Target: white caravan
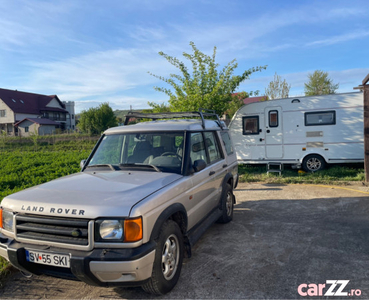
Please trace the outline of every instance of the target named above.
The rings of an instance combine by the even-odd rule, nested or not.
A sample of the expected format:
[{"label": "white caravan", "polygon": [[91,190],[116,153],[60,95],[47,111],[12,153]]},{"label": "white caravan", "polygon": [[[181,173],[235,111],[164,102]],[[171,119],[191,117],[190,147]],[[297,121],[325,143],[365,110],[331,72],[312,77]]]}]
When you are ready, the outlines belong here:
[{"label": "white caravan", "polygon": [[235,114],[229,126],[239,164],[264,164],[273,163],[291,164],[296,167],[311,171],[316,171],[325,167],[326,164],[364,162],[363,114],[363,95],[360,91],[355,93],[333,94],[328,95],[290,98],[251,103],[243,106]]}]

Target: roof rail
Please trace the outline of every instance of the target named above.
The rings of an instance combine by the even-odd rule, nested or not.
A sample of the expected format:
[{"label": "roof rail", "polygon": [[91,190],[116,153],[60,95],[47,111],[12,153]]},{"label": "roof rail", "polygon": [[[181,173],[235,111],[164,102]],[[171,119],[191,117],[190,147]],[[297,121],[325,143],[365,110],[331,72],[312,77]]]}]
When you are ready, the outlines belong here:
[{"label": "roof rail", "polygon": [[153,113],[142,113],[138,112],[130,111],[128,113],[125,117],[124,125],[128,125],[130,118],[138,118],[142,119],[143,118],[155,120],[162,119],[188,118],[201,118],[202,124],[203,129],[205,129],[205,118],[216,118],[216,122],[221,129],[225,128],[220,120],[219,116],[215,112],[214,110],[209,110],[200,108],[199,111],[187,112],[175,112]]}]

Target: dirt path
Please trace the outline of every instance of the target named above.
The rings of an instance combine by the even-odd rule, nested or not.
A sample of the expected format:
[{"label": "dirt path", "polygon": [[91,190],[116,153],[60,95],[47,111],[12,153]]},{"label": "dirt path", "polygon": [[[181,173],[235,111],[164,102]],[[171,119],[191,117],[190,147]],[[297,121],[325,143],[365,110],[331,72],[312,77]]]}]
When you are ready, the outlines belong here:
[{"label": "dirt path", "polygon": [[[179,299],[186,298],[277,298],[290,299],[301,298],[296,289],[303,283],[324,284],[328,280],[350,280],[345,290],[360,290],[362,298],[369,298],[369,189],[361,185],[338,187],[290,185],[240,184],[236,192],[237,204],[235,208],[234,221],[227,225],[214,224],[195,246],[192,259],[185,259],[179,283],[174,290],[163,298]],[[80,282],[69,281],[43,276],[28,279],[16,272],[8,280],[0,292],[0,299],[51,299],[154,298],[137,288],[106,288],[92,287]]]}]

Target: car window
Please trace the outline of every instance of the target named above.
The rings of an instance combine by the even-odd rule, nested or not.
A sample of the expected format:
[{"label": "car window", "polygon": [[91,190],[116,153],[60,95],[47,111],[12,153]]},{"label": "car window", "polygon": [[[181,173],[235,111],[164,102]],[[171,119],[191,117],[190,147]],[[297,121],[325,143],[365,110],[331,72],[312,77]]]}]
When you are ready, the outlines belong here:
[{"label": "car window", "polygon": [[223,131],[222,133],[221,131],[221,135],[227,154],[229,155],[233,154],[233,148],[231,140],[228,132]]},{"label": "car window", "polygon": [[138,165],[152,165],[163,172],[171,172],[180,174],[182,170],[182,163],[184,132],[151,132],[147,133],[126,133],[104,136],[96,151],[87,166],[92,167],[98,165],[114,165],[116,170],[131,165],[136,165],[136,169]]},{"label": "car window", "polygon": [[206,163],[207,162],[205,148],[203,137],[201,132],[196,132],[198,133],[191,133],[191,144],[190,155],[192,163],[192,164],[197,160],[203,159]]},{"label": "car window", "polygon": [[123,136],[119,135],[114,135],[112,136],[105,136],[102,141],[96,152],[90,162],[90,164],[119,164],[121,159],[122,148]]},{"label": "car window", "polygon": [[207,148],[209,156],[210,164],[220,159],[221,159],[221,155],[219,149],[216,137],[215,136],[215,132],[205,132],[204,134]]}]

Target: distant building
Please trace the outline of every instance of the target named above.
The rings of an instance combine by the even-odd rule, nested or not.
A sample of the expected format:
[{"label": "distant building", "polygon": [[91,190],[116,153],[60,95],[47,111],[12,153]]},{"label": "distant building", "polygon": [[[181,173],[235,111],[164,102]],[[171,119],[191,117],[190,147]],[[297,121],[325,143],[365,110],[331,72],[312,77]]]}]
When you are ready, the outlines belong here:
[{"label": "distant building", "polygon": [[75,130],[75,113],[73,101],[62,101],[55,95],[50,96],[38,94],[23,92],[15,90],[0,89],[0,131],[4,131],[9,135],[15,136],[19,135],[23,136],[27,136],[31,133],[36,132],[41,135],[54,133],[56,129],[65,130]]},{"label": "distant building", "polygon": [[258,96],[256,97],[250,97],[243,99],[243,103],[246,104],[255,103],[253,102],[267,101],[268,99],[268,97],[266,96]]}]

